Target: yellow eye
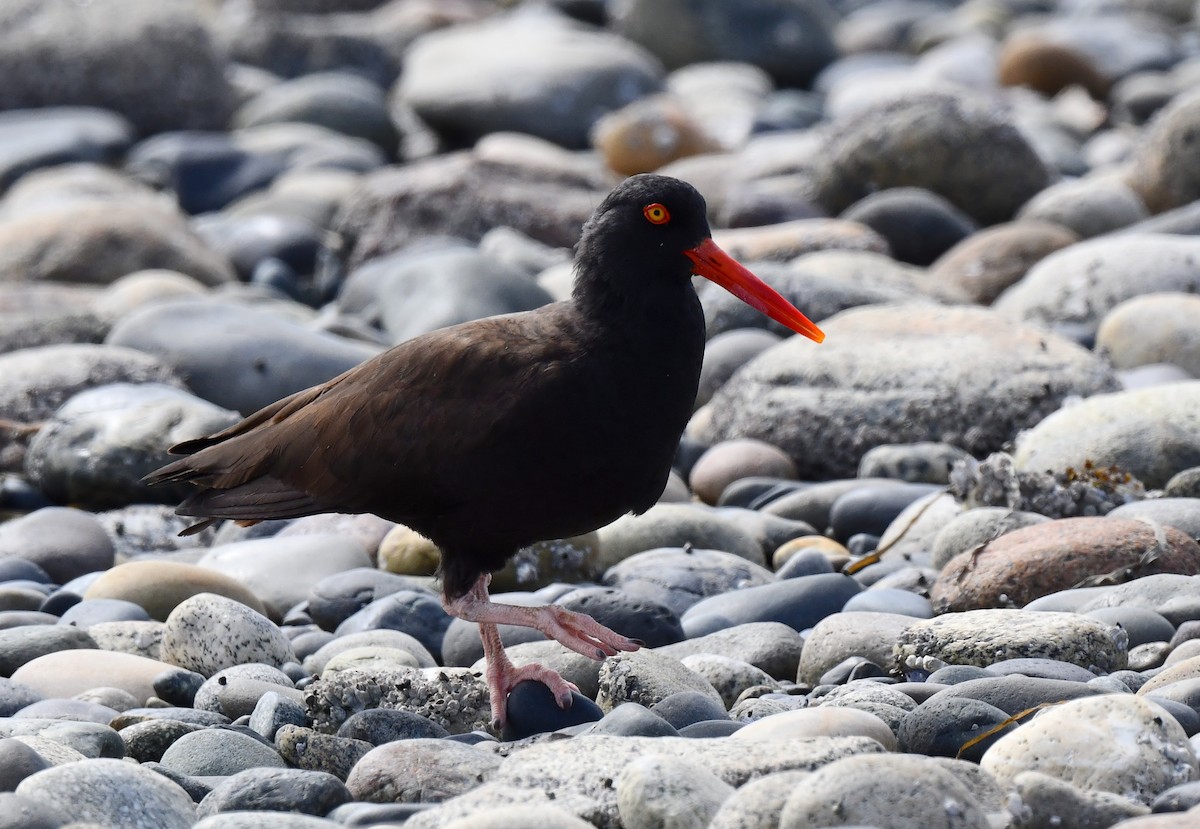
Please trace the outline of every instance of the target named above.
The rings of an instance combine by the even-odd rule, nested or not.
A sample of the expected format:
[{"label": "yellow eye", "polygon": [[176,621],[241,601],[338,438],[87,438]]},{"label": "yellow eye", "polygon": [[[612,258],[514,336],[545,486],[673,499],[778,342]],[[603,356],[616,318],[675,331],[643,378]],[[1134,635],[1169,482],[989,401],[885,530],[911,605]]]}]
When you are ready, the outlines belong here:
[{"label": "yellow eye", "polygon": [[670,221],[670,214],[666,207],[660,203],[653,203],[643,208],[643,213],[647,220],[653,224],[660,225],[664,224]]}]

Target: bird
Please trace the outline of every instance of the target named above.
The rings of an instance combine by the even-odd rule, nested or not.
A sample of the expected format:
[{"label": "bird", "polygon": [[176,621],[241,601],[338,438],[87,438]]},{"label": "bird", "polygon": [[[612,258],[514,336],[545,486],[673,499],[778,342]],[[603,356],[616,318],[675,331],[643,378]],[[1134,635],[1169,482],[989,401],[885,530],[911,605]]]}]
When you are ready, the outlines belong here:
[{"label": "bird", "polygon": [[503,648],[497,625],[531,626],[576,652],[598,660],[640,648],[640,643],[562,606],[520,607],[491,601],[489,580],[518,550],[535,542],[579,535],[655,505],[664,490],[678,443],[693,410],[705,345],[705,321],[692,276],[706,277],[789,329],[820,343],[825,334],[801,312],[713,242],[704,198],[681,179],[642,173],[624,180],[609,193],[584,225],[575,252],[571,297],[530,311],[484,318],[429,332],[400,343],[330,380],[283,398],[224,430],[170,447],[170,453],[184,455],[144,478],[151,485],[186,482],[196,486],[175,512],[202,520],[183,532],[195,532],[222,518],[251,523],[330,512],[371,513],[414,529],[440,548],[441,603],[449,615],[479,624],[493,728],[505,725],[507,692],[526,679],[546,684],[560,708],[569,708],[576,686],[540,664],[515,667]]}]

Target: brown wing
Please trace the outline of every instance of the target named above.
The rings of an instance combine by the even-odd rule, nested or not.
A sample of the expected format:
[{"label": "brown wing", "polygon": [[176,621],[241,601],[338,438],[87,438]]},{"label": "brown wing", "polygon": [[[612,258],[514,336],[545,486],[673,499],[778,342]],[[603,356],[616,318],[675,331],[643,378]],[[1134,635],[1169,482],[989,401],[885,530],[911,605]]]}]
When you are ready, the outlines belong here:
[{"label": "brown wing", "polygon": [[459,484],[470,462],[537,387],[549,384],[574,357],[577,338],[562,335],[574,325],[573,311],[563,303],[532,312],[482,320],[434,332],[406,342],[321,385],[294,394],[213,435],[177,445],[172,451],[192,454],[149,475],[147,482],[188,481],[200,488],[178,508],[182,515],[255,521],[332,511],[381,513],[380,504],[393,505],[386,511],[395,516],[435,514],[452,509],[463,493]]}]

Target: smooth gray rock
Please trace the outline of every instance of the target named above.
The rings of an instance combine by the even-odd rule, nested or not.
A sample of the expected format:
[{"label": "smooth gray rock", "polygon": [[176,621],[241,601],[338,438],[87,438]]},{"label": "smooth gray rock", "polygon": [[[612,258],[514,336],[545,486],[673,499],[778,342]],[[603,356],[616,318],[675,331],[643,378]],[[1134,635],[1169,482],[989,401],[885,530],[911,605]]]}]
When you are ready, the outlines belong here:
[{"label": "smooth gray rock", "polygon": [[202,818],[224,812],[247,811],[274,811],[323,816],[338,806],[351,800],[351,795],[342,781],[327,773],[294,769],[257,767],[241,771],[216,785],[200,804],[197,810],[197,817]]},{"label": "smooth gray rock", "polygon": [[491,778],[502,762],[495,754],[455,742],[436,739],[414,739],[384,744],[372,750],[360,760],[347,780],[347,786],[355,799],[371,802],[438,802],[468,791]]},{"label": "smooth gray rock", "polygon": [[[1116,379],[1105,363],[1072,343],[1032,327],[1015,326],[990,310],[964,307],[909,306],[876,306],[848,311],[822,323],[828,339],[818,347],[796,336],[747,363],[713,398],[710,418],[696,436],[708,443],[738,437],[757,437],[782,448],[796,460],[799,477],[819,480],[854,475],[865,452],[879,444],[940,439],[979,455],[999,448],[1022,430],[1040,421],[1070,395],[1085,395],[1116,388]],[[995,384],[1003,381],[1007,392],[1001,399],[995,395]],[[906,377],[902,389],[890,380],[898,375]]]},{"label": "smooth gray rock", "polygon": [[0,524],[0,559],[18,557],[32,562],[41,567],[60,584],[85,574],[105,570],[114,564],[113,545],[104,530],[92,515],[80,510],[58,507],[47,507]]},{"label": "smooth gray rock", "polygon": [[[220,299],[168,301],[140,309],[121,319],[109,334],[108,343],[138,349],[173,367],[198,396],[218,405],[247,414],[292,393],[324,381],[376,354],[379,349],[308,328],[270,311]],[[213,338],[213,329],[221,331],[223,336]]]},{"label": "smooth gray rock", "polygon": [[658,829],[669,826],[679,829],[706,829],[723,801],[733,794],[734,789],[708,769],[682,758],[668,758],[652,755],[635,760],[623,769],[615,782],[618,810],[623,824],[630,829]]},{"label": "smooth gray rock", "polygon": [[184,734],[172,743],[163,754],[160,761],[163,766],[180,773],[195,776],[221,776],[236,775],[249,769],[264,767],[284,768],[286,764],[278,752],[253,737],[230,730],[210,728]]}]

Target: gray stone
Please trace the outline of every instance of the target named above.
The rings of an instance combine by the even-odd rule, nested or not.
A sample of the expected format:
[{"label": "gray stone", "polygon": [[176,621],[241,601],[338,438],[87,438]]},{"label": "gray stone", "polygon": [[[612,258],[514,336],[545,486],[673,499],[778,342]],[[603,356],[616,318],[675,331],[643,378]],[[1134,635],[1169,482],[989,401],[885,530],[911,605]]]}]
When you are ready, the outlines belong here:
[{"label": "gray stone", "polygon": [[746,587],[770,583],[775,580],[770,571],[743,558],[720,550],[667,548],[660,548],[634,554],[618,562],[604,574],[603,583],[635,596],[657,602],[679,615],[701,599]]},{"label": "gray stone", "polygon": [[[187,5],[137,1],[124,6],[122,15],[112,16],[99,7],[80,8],[69,0],[38,2],[15,1],[5,5],[0,17],[0,73],[8,80],[0,96],[0,110],[67,105],[88,105],[124,114],[144,135],[174,129],[223,129],[230,110],[231,94],[225,74],[227,64],[216,48],[199,10]],[[53,73],[40,72],[37,67],[54,65]]]},{"label": "gray stone", "polygon": [[254,738],[239,732],[217,728],[210,728],[183,734],[165,750],[160,761],[163,766],[180,773],[195,776],[218,776],[235,775],[246,770],[261,767],[285,768],[284,760],[277,751]]},{"label": "gray stone", "polygon": [[70,813],[75,820],[93,822],[116,829],[188,829],[194,824],[194,810],[192,801],[182,789],[160,775],[136,765],[113,759],[94,759],[57,766],[28,778],[17,787],[17,794],[36,799],[44,799],[60,804],[64,792],[70,792]]},{"label": "gray stone", "polygon": [[346,651],[363,647],[377,647],[403,650],[413,655],[422,669],[436,667],[437,663],[429,652],[415,637],[401,631],[384,629],[375,629],[339,636],[321,647],[314,653],[305,659],[303,665],[305,672],[314,675],[321,674],[330,660]]},{"label": "gray stone", "polygon": [[1130,582],[1106,587],[1080,604],[1077,609],[1080,614],[1103,608],[1131,606],[1145,608],[1159,613],[1174,625],[1178,626],[1189,620],[1200,619],[1200,577],[1175,574],[1157,574],[1136,579]]},{"label": "gray stone", "polygon": [[1017,216],[1019,221],[1041,221],[1052,222],[1069,229],[1082,238],[1087,239],[1127,227],[1149,217],[1146,208],[1137,194],[1126,184],[1115,178],[1096,177],[1059,182],[1040,192],[1022,207]]},{"label": "gray stone", "polygon": [[779,829],[799,829],[810,826],[858,824],[897,827],[921,826],[931,829],[984,829],[989,826],[986,812],[969,789],[954,774],[930,759],[914,755],[883,755],[845,758],[815,771],[788,799],[780,815]]},{"label": "gray stone", "polygon": [[897,614],[855,611],[835,613],[818,622],[805,640],[796,676],[797,682],[815,685],[826,672],[852,657],[861,656],[884,668],[891,663],[893,649],[905,630],[917,620]]},{"label": "gray stone", "polygon": [[19,741],[0,737],[0,792],[12,792],[21,781],[38,772],[50,767],[49,763],[44,760],[34,749]]},{"label": "gray stone", "polygon": [[[270,311],[222,299],[165,301],[137,310],[120,320],[109,334],[108,343],[138,349],[173,367],[199,397],[246,415],[287,395],[326,380],[376,354],[376,348],[311,329]],[[213,339],[214,325],[223,332],[220,338]]]},{"label": "gray stone", "polygon": [[1094,335],[1102,319],[1120,303],[1138,295],[1156,292],[1200,293],[1200,278],[1192,265],[1200,252],[1200,243],[1194,237],[1147,233],[1128,233],[1085,241],[1051,254],[1032,267],[1024,278],[997,299],[993,307],[1007,315],[1047,327],[1063,326],[1087,335]]},{"label": "gray stone", "polygon": [[[1156,703],[1134,695],[1110,694],[1074,700],[1049,708],[993,745],[981,762],[981,767],[992,774],[1002,785],[1011,785],[1022,772],[1036,771],[1086,790],[1108,792],[1145,804],[1171,786],[1197,779],[1197,760],[1181,726]],[[1122,733],[1139,735],[1135,740],[1121,738]]]},{"label": "gray stone", "polygon": [[480,676],[465,668],[422,669],[400,668],[389,670],[347,670],[318,678],[306,690],[306,703],[313,726],[319,731],[334,732],[350,715],[369,708],[388,707],[412,711],[436,722],[453,734],[488,729],[491,720],[489,700],[486,685]]},{"label": "gray stone", "polygon": [[687,668],[679,661],[656,650],[642,650],[619,654],[604,661],[599,674],[599,691],[596,701],[604,711],[611,711],[624,702],[635,702],[648,708],[670,695],[683,691],[700,691],[721,704],[721,696],[705,678]]},{"label": "gray stone", "polygon": [[[35,736],[74,750],[84,757],[122,759],[125,755],[124,744],[117,732],[106,723],[85,721],[80,716],[71,721],[63,717],[39,719],[35,711],[40,705],[35,703],[11,719],[0,724],[0,734],[10,737]],[[47,699],[43,704],[53,702]]]},{"label": "gray stone", "polygon": [[777,687],[778,683],[766,672],[742,660],[726,656],[707,654],[697,654],[684,657],[681,661],[685,667],[703,677],[718,691],[726,708],[732,707],[746,689],[754,687]]},{"label": "gray stone", "polygon": [[91,513],[60,506],[49,506],[0,525],[0,559],[21,558],[40,566],[56,582],[63,585],[76,577],[113,567],[113,545],[104,529]]},{"label": "gray stone", "polygon": [[[489,132],[508,131],[528,133],[577,150],[587,146],[588,130],[601,115],[661,87],[662,68],[655,59],[631,43],[613,35],[570,25],[552,16],[522,15],[463,25],[421,36],[407,53],[397,95],[423,119],[454,144],[468,145]],[[556,117],[544,117],[550,109]]]},{"label": "gray stone", "polygon": [[[405,821],[406,829],[587,829],[598,825],[616,829],[615,808],[607,811],[593,799],[570,791],[558,791],[517,787],[505,784],[486,783],[437,807],[421,811]],[[596,823],[603,818],[610,818],[609,823]]]},{"label": "gray stone", "polygon": [[799,787],[811,772],[805,771],[782,771],[752,780],[740,787],[723,802],[708,825],[709,829],[778,829],[779,816],[791,793]]},{"label": "gray stone", "polygon": [[907,186],[922,187],[942,196],[984,226],[1011,218],[1020,206],[1051,182],[1051,174],[1006,114],[984,100],[941,91],[912,93],[879,105],[866,107],[833,124],[815,181],[819,202],[836,213],[874,190]]},{"label": "gray stone", "polygon": [[25,663],[45,654],[57,651],[98,647],[89,632],[74,627],[55,625],[29,625],[0,631],[0,676],[10,676]]},{"label": "gray stone", "polygon": [[[742,368],[713,398],[711,418],[697,436],[708,443],[738,436],[758,437],[788,451],[797,463],[799,477],[819,480],[855,474],[863,453],[879,444],[938,439],[977,454],[994,450],[1053,411],[1066,397],[1116,388],[1110,368],[1078,346],[1033,327],[1015,326],[986,309],[907,305],[870,307],[848,311],[822,323],[828,339],[818,347],[797,336],[765,352]],[[995,390],[997,382],[1004,382],[1006,394],[998,399]],[[888,379],[903,375],[906,381],[900,389]]]},{"label": "gray stone", "polygon": [[200,804],[197,810],[197,817],[202,818],[224,812],[249,811],[277,811],[322,816],[338,806],[351,800],[350,793],[341,781],[329,773],[279,768],[250,768],[239,772],[216,785]]},{"label": "gray stone", "polygon": [[308,771],[327,772],[343,780],[347,779],[356,765],[374,746],[364,741],[319,733],[310,728],[285,723],[276,731],[275,742],[280,754],[289,765]]},{"label": "gray stone", "polygon": [[60,829],[72,819],[63,808],[47,800],[34,797],[18,795],[10,791],[0,791],[0,829]]},{"label": "gray stone", "polygon": [[0,191],[4,191],[23,175],[37,168],[73,162],[111,163],[119,158],[133,141],[133,127],[128,121],[114,112],[88,107],[51,107],[32,110],[6,111],[0,119]]},{"label": "gray stone", "polygon": [[245,811],[212,815],[194,824],[193,829],[338,829],[342,824],[322,818],[288,812]]},{"label": "gray stone", "polygon": [[1004,534],[1023,527],[1048,521],[1047,517],[1031,512],[995,507],[979,507],[964,511],[939,531],[933,542],[931,564],[935,569],[941,569],[955,556],[987,543]]},{"label": "gray stone", "polygon": [[887,444],[876,446],[865,453],[860,461],[858,472],[858,478],[880,477],[918,483],[929,483],[943,485],[949,483],[949,472],[954,463],[969,456],[963,449],[943,443],[925,441],[906,444]]},{"label": "gray stone", "polygon": [[204,726],[167,719],[139,721],[121,729],[120,736],[125,746],[125,754],[140,763],[159,762],[164,752],[177,740],[186,734],[201,730]]},{"label": "gray stone", "polygon": [[490,779],[503,761],[494,754],[468,745],[440,739],[412,739],[384,744],[372,750],[359,761],[347,780],[347,785],[356,800],[380,803],[391,802],[410,802],[419,803],[440,802],[470,790]]},{"label": "gray stone", "polygon": [[161,646],[164,624],[156,621],[145,621],[129,620],[123,621],[101,622],[90,626],[87,631],[100,649],[139,656],[161,662]]},{"label": "gray stone", "polygon": [[760,543],[741,527],[737,526],[714,510],[690,504],[666,504],[660,503],[640,515],[626,515],[599,529],[600,545],[600,562],[605,567],[612,567],[638,553],[668,547],[681,547],[686,544],[702,549],[720,550],[740,557],[760,566],[765,565],[765,557]]},{"label": "gray stone", "polygon": [[165,500],[176,502],[186,496],[190,487],[179,485],[152,488],[141,482],[143,476],[172,460],[166,448],[176,443],[218,431],[240,420],[237,414],[216,406],[179,389],[167,385],[118,383],[84,390],[66,402],[30,443],[25,462],[27,475],[42,491],[57,502],[75,504],[93,509],[109,509],[140,501]]},{"label": "gray stone", "polygon": [[1020,772],[1012,781],[1022,805],[1023,821],[1071,829],[1087,829],[1091,827],[1112,826],[1130,818],[1150,814],[1150,807],[1113,792],[1088,790],[1035,771]]},{"label": "gray stone", "polygon": [[840,610],[849,598],[862,590],[857,581],[837,572],[796,577],[757,587],[750,587],[705,599],[692,606],[682,617],[685,633],[693,637],[741,624],[753,622],[783,622],[799,632],[812,627],[822,619]]},{"label": "gray stone", "polygon": [[894,650],[894,663],[902,671],[923,670],[932,672],[946,664],[964,664],[985,667],[1003,659],[1033,657],[1056,659],[1098,672],[1108,672],[1124,668],[1127,657],[1127,637],[1124,631],[1094,619],[1074,614],[1004,609],[986,609],[944,614],[933,619],[915,621],[901,632]]},{"label": "gray stone", "polygon": [[615,782],[618,810],[622,823],[630,829],[706,829],[723,801],[733,794],[734,789],[708,769],[682,758],[650,755],[636,759],[622,770]]},{"label": "gray stone", "polygon": [[264,693],[275,692],[299,702],[303,696],[294,689],[293,681],[280,670],[270,665],[258,663],[241,663],[232,665],[213,674],[196,691],[192,704],[193,708],[222,714],[232,720],[249,713]]},{"label": "gray stone", "polygon": [[268,691],[259,698],[249,718],[248,727],[269,740],[273,740],[280,727],[288,724],[302,726],[307,723],[305,708],[301,702],[275,691]]},{"label": "gray stone", "polygon": [[179,604],[167,619],[161,647],[163,661],[209,676],[225,668],[246,663],[259,662],[276,667],[296,660],[289,643],[281,631],[265,617],[240,603],[217,594],[203,593],[191,597]]}]

